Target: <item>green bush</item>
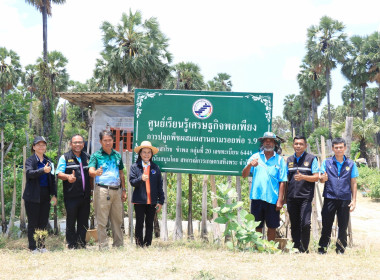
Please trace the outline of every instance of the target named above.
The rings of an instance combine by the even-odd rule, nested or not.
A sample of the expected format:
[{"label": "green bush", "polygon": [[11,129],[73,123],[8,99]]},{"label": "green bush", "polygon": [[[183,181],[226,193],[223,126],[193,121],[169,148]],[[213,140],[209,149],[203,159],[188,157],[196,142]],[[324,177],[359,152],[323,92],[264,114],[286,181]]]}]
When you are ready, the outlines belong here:
[{"label": "green bush", "polygon": [[238,218],[238,208],[242,207],[244,203],[241,201],[237,201],[237,194],[235,188],[230,188],[225,184],[220,184],[218,187],[218,198],[221,202],[219,207],[212,209],[219,215],[215,220],[216,223],[225,224],[225,230],[222,236],[227,236],[231,237],[231,241],[226,242],[227,247],[232,250],[248,251],[274,253],[279,253],[278,244],[273,241],[262,240],[262,233],[256,231],[256,227],[261,223],[255,221],[255,217],[243,209],[241,209]]},{"label": "green bush", "polygon": [[364,192],[369,193],[370,198],[380,198],[380,170],[365,166],[359,168],[359,176],[357,180],[358,185],[358,189],[363,191]]}]

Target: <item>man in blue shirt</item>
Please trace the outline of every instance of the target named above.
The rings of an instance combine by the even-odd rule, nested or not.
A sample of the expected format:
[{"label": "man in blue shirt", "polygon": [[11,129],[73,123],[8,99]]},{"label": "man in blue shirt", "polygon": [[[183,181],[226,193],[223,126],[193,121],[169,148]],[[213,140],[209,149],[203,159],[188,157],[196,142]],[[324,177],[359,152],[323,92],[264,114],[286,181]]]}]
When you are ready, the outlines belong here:
[{"label": "man in blue shirt", "polygon": [[353,211],[356,207],[357,185],[356,179],[358,176],[358,169],[353,161],[345,157],[346,145],[345,140],[341,138],[335,138],[332,142],[332,147],[334,154],[334,156],[323,161],[321,168],[320,182],[325,184],[323,194],[324,198],[324,202],[321,215],[322,215],[322,230],[318,252],[322,254],[326,253],[328,245],[330,241],[331,233],[335,215],[337,215],[339,231],[336,246],[336,253],[343,254],[347,245],[347,228],[349,220],[349,213]]},{"label": "man in blue shirt", "polygon": [[276,153],[276,135],[271,132],[265,132],[263,137],[258,139],[261,143],[260,152],[253,154],[248,160],[247,166],[243,169],[242,174],[244,178],[253,173],[252,186],[250,195],[251,203],[251,212],[255,217],[255,221],[262,221],[256,230],[261,233],[265,221],[268,228],[267,235],[267,240],[274,240],[276,236],[276,229],[280,224],[280,211],[283,206],[284,192],[284,184],[287,180],[286,164],[283,158]]}]

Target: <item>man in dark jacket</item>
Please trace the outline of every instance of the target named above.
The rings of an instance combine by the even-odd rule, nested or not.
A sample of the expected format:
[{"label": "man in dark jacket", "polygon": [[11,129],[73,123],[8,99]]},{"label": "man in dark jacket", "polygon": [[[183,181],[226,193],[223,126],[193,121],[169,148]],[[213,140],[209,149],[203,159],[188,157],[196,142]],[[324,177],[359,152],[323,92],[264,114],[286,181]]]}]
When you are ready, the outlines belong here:
[{"label": "man in dark jacket", "polygon": [[66,240],[68,244],[68,248],[72,249],[85,248],[86,244],[85,239],[88,226],[88,222],[90,210],[90,200],[92,187],[87,165],[90,157],[87,153],[83,151],[84,145],[84,138],[80,135],[74,135],[71,139],[70,143],[71,147],[70,151],[61,156],[57,168],[58,178],[63,181],[63,187],[64,201],[67,215],[66,216]]},{"label": "man in dark jacket", "polygon": [[321,172],[320,182],[325,184],[324,190],[323,192],[324,202],[321,214],[322,216],[322,229],[318,252],[321,254],[327,253],[327,248],[330,241],[331,233],[335,215],[337,215],[338,227],[339,227],[338,236],[336,243],[336,254],[343,254],[347,245],[347,230],[350,214],[356,207],[357,185],[356,179],[359,175],[358,170],[354,162],[350,159],[346,158],[345,154],[346,148],[346,141],[342,138],[335,138],[332,142],[332,149],[334,153],[334,156],[323,161],[320,172]]},{"label": "man in dark jacket", "polygon": [[291,233],[295,248],[296,248],[301,252],[308,252],[308,248],[310,239],[311,211],[312,213],[312,202],[314,194],[315,183],[319,178],[319,171],[317,158],[313,155],[305,152],[307,145],[306,138],[302,136],[296,136],[293,140],[293,146],[295,154],[287,158],[288,179],[287,200],[287,205],[291,226]]}]

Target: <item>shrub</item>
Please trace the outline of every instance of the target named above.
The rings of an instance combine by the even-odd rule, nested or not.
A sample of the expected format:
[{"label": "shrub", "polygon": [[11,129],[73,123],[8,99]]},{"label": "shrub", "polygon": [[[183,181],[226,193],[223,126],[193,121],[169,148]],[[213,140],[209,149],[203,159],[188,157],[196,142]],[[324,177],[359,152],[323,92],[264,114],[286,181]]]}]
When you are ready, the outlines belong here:
[{"label": "shrub", "polygon": [[243,205],[243,201],[237,201],[237,194],[235,189],[229,187],[225,184],[218,185],[219,194],[218,198],[221,202],[221,206],[212,210],[218,214],[218,218],[214,221],[221,224],[226,224],[225,230],[223,236],[231,237],[231,241],[226,241],[226,245],[230,250],[253,251],[260,252],[277,253],[281,251],[278,248],[278,244],[273,241],[268,241],[261,238],[262,234],[260,232],[256,232],[256,227],[261,223],[255,221],[255,217],[253,215],[242,209],[238,217],[237,210]]},{"label": "shrub", "polygon": [[366,166],[359,168],[359,176],[357,180],[358,186],[359,189],[365,191],[363,192],[369,193],[370,198],[380,198],[380,170],[371,168],[370,168]]}]

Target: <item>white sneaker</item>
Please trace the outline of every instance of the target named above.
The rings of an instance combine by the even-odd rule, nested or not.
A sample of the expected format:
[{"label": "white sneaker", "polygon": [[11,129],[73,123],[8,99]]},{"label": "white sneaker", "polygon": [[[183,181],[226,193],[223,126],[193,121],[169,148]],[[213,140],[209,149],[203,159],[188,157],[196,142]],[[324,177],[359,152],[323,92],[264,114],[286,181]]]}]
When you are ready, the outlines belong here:
[{"label": "white sneaker", "polygon": [[33,254],[36,254],[40,252],[38,249],[33,249],[35,250],[31,250],[32,255]]},{"label": "white sneaker", "polygon": [[41,253],[45,253],[48,252],[48,249],[44,248],[41,248],[40,251]]}]

